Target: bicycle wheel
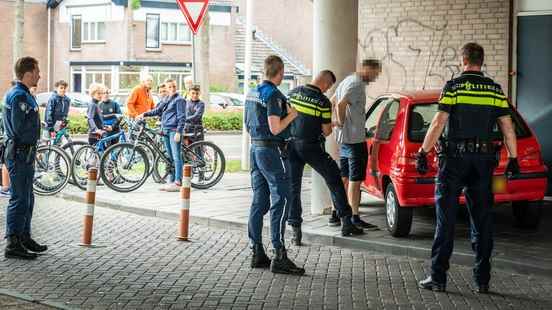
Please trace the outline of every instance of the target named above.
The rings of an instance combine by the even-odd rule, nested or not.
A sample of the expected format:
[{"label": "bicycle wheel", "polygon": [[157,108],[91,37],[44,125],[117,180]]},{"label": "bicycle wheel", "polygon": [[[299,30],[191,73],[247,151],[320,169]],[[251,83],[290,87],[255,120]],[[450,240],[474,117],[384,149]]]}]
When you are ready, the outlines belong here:
[{"label": "bicycle wheel", "polygon": [[98,167],[99,161],[99,156],[93,146],[87,145],[81,147],[75,154],[71,162],[71,173],[74,186],[75,185],[81,189],[86,191],[86,187],[88,179],[88,170],[92,167]]},{"label": "bicycle wheel", "polygon": [[[148,144],[141,142],[137,143],[145,152],[147,156],[148,160],[150,164],[150,168],[148,173],[148,177],[149,176],[153,174],[153,169],[155,160],[157,155],[152,146],[149,146]],[[159,183],[155,175],[153,176],[156,183]]]},{"label": "bicycle wheel", "polygon": [[42,146],[37,149],[35,159],[35,172],[33,180],[33,189],[36,194],[47,196],[54,195],[60,192],[67,185],[70,175],[70,160],[66,153],[60,148],[56,146]]},{"label": "bicycle wheel", "polygon": [[144,184],[148,177],[150,168],[150,164],[146,152],[139,146],[135,146],[129,143],[119,143],[108,148],[104,153],[100,162],[100,172],[102,179],[107,186],[112,189],[119,192],[127,192],[134,191]]},{"label": "bicycle wheel", "polygon": [[[86,146],[89,144],[83,141],[72,141],[62,145],[61,148],[65,151],[69,158],[71,162],[74,156],[78,150],[84,146]],[[68,180],[70,184],[75,185],[75,184],[72,177]]]},{"label": "bicycle wheel", "polygon": [[164,184],[168,182],[169,175],[173,174],[174,172],[174,166],[170,160],[169,162],[165,156],[156,156],[153,167],[153,174],[152,174],[157,183]]},{"label": "bicycle wheel", "polygon": [[200,141],[194,143],[187,147],[183,147],[183,155],[184,163],[191,164],[192,166],[192,172],[191,187],[198,189],[207,189],[217,184],[223,177],[225,170],[225,158],[221,149],[213,143],[206,141]]}]

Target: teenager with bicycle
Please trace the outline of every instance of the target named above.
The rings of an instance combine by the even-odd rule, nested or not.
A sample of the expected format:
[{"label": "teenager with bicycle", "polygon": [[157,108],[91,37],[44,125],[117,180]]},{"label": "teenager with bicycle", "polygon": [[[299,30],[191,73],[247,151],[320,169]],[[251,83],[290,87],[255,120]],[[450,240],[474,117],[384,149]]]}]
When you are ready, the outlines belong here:
[{"label": "teenager with bicycle", "polygon": [[100,108],[100,104],[102,97],[106,92],[106,88],[102,84],[96,83],[92,83],[89,89],[89,94],[92,99],[88,106],[87,115],[88,126],[89,128],[88,133],[89,135],[88,140],[90,145],[95,145],[101,138],[106,132],[112,131],[111,126],[105,126],[102,112]]},{"label": "teenager with bicycle", "polygon": [[186,100],[177,93],[177,85],[175,80],[169,79],[164,82],[168,95],[165,100],[160,102],[153,110],[143,113],[136,118],[143,119],[144,117],[161,116],[161,124],[165,146],[169,156],[172,160],[175,168],[175,172],[169,176],[170,184],[160,189],[161,191],[175,192],[179,191],[182,183],[182,174],[183,164],[181,156],[181,140],[186,118]]},{"label": "teenager with bicycle", "polygon": [[68,83],[62,80],[55,82],[55,90],[53,91],[51,96],[48,101],[46,108],[45,117],[45,121],[47,129],[49,133],[50,137],[54,137],[56,131],[58,131],[67,120],[68,115],[70,106],[70,99],[66,96],[66,92],[68,87]]},{"label": "teenager with bicycle", "polygon": [[[111,136],[116,134],[120,132],[120,129],[118,125],[118,119],[122,114],[122,112],[119,103],[109,98],[110,91],[106,88],[101,98],[101,103],[100,101],[99,106],[103,118],[104,126],[110,126],[112,130],[107,133],[107,136]],[[118,143],[119,139],[114,139],[107,145],[112,145]]]},{"label": "teenager with bicycle", "polygon": [[189,89],[190,100],[187,101],[186,106],[186,117],[184,130],[185,134],[185,140],[186,145],[199,141],[204,141],[204,136],[203,131],[204,129],[202,120],[205,109],[205,105],[203,101],[200,100],[200,85],[194,85]]}]

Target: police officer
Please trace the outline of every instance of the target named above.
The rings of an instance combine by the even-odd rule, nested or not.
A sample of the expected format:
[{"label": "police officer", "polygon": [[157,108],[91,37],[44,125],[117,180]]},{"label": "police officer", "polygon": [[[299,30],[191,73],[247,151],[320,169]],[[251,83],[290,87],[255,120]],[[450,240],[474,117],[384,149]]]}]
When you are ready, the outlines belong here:
[{"label": "police officer", "polygon": [[[297,115],[297,111],[288,105],[286,97],[276,87],[281,84],[284,74],[284,63],[280,57],[272,55],[267,57],[264,62],[264,71],[266,79],[248,94],[245,105],[245,125],[252,139],[251,152],[251,180],[253,192],[253,199],[250,211],[248,227],[248,233],[253,251],[251,264],[251,268],[270,268],[273,273],[278,273],[300,275],[304,274],[305,270],[296,266],[287,256],[284,239],[285,226],[290,202],[290,171],[288,158],[287,141],[290,137],[289,126]],[[270,211],[271,240],[275,251],[275,256],[272,261],[266,255],[262,241],[263,216]]]},{"label": "police officer", "polygon": [[310,84],[293,89],[289,94],[290,103],[298,112],[298,117],[293,121],[291,129],[292,137],[290,152],[291,175],[292,181],[292,195],[288,221],[293,230],[292,242],[297,246],[301,245],[302,234],[301,227],[302,222],[301,187],[304,165],[308,164],[323,177],[330,191],[333,203],[341,219],[343,236],[358,235],[364,232],[351,223],[352,210],[348,202],[344,186],[340,176],[340,171],[336,163],[324,149],[325,137],[331,134],[332,130],[331,123],[331,102],[324,94],[336,81],[335,75],[329,69],[320,72]]},{"label": "police officer", "polygon": [[519,174],[517,155],[516,137],[511,118],[508,102],[499,85],[491,79],[484,76],[481,70],[484,58],[484,49],[476,43],[468,43],[462,49],[464,71],[461,76],[446,83],[439,101],[438,111],[431,124],[422,146],[417,155],[417,169],[420,174],[425,174],[428,169],[426,155],[434,146],[440,136],[439,167],[436,189],[436,211],[437,225],[431,253],[431,275],[419,283],[421,288],[437,291],[445,291],[449,266],[449,260],[453,250],[454,232],[459,197],[464,189],[471,225],[471,239],[476,258],[473,277],[479,293],[488,294],[491,268],[490,259],[493,247],[493,221],[492,208],[493,204],[492,181],[493,172],[497,163],[496,157],[499,149],[493,142],[493,128],[497,123],[503,135],[509,156],[506,174]]},{"label": "police officer", "polygon": [[6,218],[7,222],[5,258],[35,259],[38,254],[30,252],[43,252],[47,250],[47,246],[38,244],[31,237],[31,224],[34,202],[33,188],[34,162],[37,142],[40,136],[40,128],[39,109],[36,101],[29,91],[30,87],[36,87],[40,78],[40,74],[37,60],[30,57],[22,57],[15,64],[16,85],[9,90],[6,97],[5,113],[2,115],[7,139],[5,157],[9,173],[12,193],[7,210]]}]

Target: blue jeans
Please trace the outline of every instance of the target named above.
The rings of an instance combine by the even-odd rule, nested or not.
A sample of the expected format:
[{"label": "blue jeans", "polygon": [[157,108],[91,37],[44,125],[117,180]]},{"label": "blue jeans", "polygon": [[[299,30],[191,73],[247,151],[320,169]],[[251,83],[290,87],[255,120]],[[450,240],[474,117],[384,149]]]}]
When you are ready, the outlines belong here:
[{"label": "blue jeans", "polygon": [[34,157],[31,163],[26,162],[27,153],[20,151],[16,151],[15,160],[6,160],[11,186],[11,197],[7,206],[6,221],[6,237],[13,235],[30,235],[31,231],[31,223],[34,204],[33,182],[34,172]]},{"label": "blue jeans", "polygon": [[170,183],[177,182],[182,183],[182,174],[183,164],[181,156],[181,144],[179,141],[178,143],[174,141],[174,137],[176,133],[176,131],[168,129],[163,129],[165,146],[168,155],[172,160],[174,165],[175,173],[170,175]]},{"label": "blue jeans", "polygon": [[284,238],[285,226],[288,213],[288,208],[290,201],[290,170],[288,160],[281,157],[277,147],[264,147],[252,145],[250,154],[251,156],[251,181],[253,192],[253,199],[250,211],[248,227],[248,234],[252,245],[257,244],[262,244],[262,236],[263,218],[270,210],[270,216],[271,240],[274,248],[279,248],[285,245]]},{"label": "blue jeans", "polygon": [[476,154],[467,154],[455,157],[440,158],[438,180],[436,186],[436,218],[437,224],[432,249],[432,261],[431,272],[433,281],[446,285],[450,257],[453,251],[454,241],[454,231],[458,205],[458,200],[465,186],[465,196],[470,217],[471,237],[472,248],[475,253],[475,266],[473,270],[474,279],[477,285],[489,285],[491,267],[490,260],[493,248],[493,215],[492,210],[494,199],[492,191],[492,177],[495,166],[495,156]]}]

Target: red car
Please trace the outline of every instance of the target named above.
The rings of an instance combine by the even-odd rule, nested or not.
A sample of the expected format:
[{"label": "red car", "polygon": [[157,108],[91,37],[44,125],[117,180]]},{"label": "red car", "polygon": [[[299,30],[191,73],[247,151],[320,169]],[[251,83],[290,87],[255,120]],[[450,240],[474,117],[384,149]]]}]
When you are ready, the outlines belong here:
[{"label": "red car", "polygon": [[[388,94],[380,96],[370,108],[366,117],[367,142],[369,153],[369,158],[366,179],[363,184],[363,190],[385,200],[388,229],[393,236],[400,237],[410,233],[414,208],[434,205],[435,178],[437,171],[437,159],[433,150],[428,156],[430,170],[426,175],[420,175],[415,169],[415,155],[420,147],[433,117],[437,111],[437,103],[441,91],[417,91]],[[547,168],[543,163],[539,144],[534,134],[519,114],[515,110],[513,115],[518,141],[518,158],[522,173],[514,178],[506,179],[504,175],[507,158],[506,147],[502,147],[499,165],[495,171],[493,182],[496,203],[512,202],[514,218],[519,226],[536,227],[540,218],[542,203],[547,186]],[[502,141],[502,136],[496,126],[496,142]],[[461,197],[461,204],[466,201]]]}]

